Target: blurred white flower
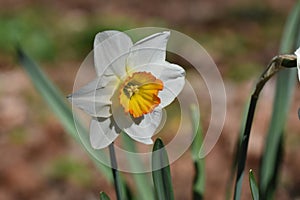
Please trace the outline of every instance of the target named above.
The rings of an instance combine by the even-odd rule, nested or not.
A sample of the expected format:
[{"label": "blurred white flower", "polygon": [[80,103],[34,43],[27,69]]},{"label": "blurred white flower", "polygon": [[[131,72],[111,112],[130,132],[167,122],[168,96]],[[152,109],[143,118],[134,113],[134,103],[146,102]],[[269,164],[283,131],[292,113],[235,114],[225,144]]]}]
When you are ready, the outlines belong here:
[{"label": "blurred white flower", "polygon": [[298,76],[299,82],[300,80],[300,46],[295,52],[295,53],[297,57],[297,64]]},{"label": "blurred white flower", "polygon": [[183,88],[185,81],[185,72],[183,68],[175,64],[171,64],[165,60],[166,56],[166,46],[171,32],[162,32],[151,35],[133,44],[129,36],[124,33],[116,31],[106,31],[97,34],[94,41],[94,61],[98,77],[74,93],[67,97],[73,104],[92,116],[90,127],[90,141],[93,148],[98,149],[106,147],[114,141],[122,130],[135,140],[147,144],[152,144],[153,142],[151,138],[160,124],[162,117],[162,108],[168,105],[176,98]]}]

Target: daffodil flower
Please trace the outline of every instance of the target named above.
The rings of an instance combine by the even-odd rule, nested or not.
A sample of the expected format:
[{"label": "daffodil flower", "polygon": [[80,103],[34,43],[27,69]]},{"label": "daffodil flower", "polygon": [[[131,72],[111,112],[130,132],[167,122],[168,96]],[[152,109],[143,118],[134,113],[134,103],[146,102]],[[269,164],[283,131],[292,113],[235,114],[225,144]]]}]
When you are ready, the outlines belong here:
[{"label": "daffodil flower", "polygon": [[297,64],[298,76],[299,82],[300,80],[300,46],[295,52],[295,53],[297,57]]},{"label": "daffodil flower", "polygon": [[162,109],[168,105],[176,98],[183,88],[185,81],[185,70],[176,64],[172,64],[166,61],[166,46],[171,32],[162,32],[151,35],[133,44],[129,36],[124,33],[116,31],[106,31],[97,34],[94,41],[94,62],[97,75],[97,78],[86,85],[74,93],[68,96],[68,99],[76,106],[92,116],[90,124],[90,141],[93,148],[98,149],[105,148],[115,140],[122,130],[135,140],[145,144],[152,144],[153,142],[151,138],[159,126],[162,119]]}]

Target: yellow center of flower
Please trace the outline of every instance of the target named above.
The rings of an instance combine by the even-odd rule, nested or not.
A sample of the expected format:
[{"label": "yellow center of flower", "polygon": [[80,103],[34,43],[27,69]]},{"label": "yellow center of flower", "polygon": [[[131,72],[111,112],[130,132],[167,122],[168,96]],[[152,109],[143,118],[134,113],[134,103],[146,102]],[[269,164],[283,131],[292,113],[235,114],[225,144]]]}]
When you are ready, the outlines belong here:
[{"label": "yellow center of flower", "polygon": [[145,72],[137,72],[132,74],[132,76],[128,77],[120,87],[120,93],[119,97],[120,103],[123,107],[125,112],[128,113],[128,112],[135,118],[141,117],[144,114],[150,113],[156,107],[160,104],[160,99],[158,96],[158,92],[163,89],[163,82],[155,77],[151,73]]}]

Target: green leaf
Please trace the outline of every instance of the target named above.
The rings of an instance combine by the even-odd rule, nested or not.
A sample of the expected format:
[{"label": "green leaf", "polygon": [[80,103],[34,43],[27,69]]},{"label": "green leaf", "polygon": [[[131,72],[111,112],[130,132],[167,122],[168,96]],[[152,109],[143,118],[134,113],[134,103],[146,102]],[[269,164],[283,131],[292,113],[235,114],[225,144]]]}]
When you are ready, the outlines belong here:
[{"label": "green leaf", "polygon": [[[257,84],[254,92],[251,96],[250,104],[248,110],[246,123],[241,143],[238,148],[237,153],[237,162],[238,160],[237,167],[237,171],[236,182],[234,190],[234,198],[235,200],[239,200],[241,195],[243,178],[244,176],[244,170],[247,158],[247,152],[249,139],[251,131],[251,128],[255,111],[258,98],[260,89],[258,92],[257,89]],[[262,88],[264,84],[260,87]]]},{"label": "green leaf", "polygon": [[[260,175],[260,190],[261,194],[260,196],[266,199],[272,199],[274,194],[275,189],[278,175],[278,171],[281,158],[280,156],[282,151],[283,137],[284,130],[288,112],[290,107],[291,99],[294,87],[295,87],[296,75],[297,74],[296,69],[290,69],[279,72],[277,79],[276,87],[275,100],[273,106],[273,110],[271,122],[269,128],[265,147],[264,152],[262,159]],[[300,2],[299,0],[291,13],[289,17],[285,28],[280,50],[280,53],[293,53],[297,46],[300,45],[299,41],[300,27]],[[297,111],[294,112],[297,114]],[[298,41],[298,45],[296,45]]]},{"label": "green leaf", "polygon": [[172,185],[170,170],[168,156],[163,144],[162,140],[158,138],[155,142],[154,145],[152,155],[152,167],[153,171],[152,172],[152,176],[157,197],[158,200],[173,200],[174,198],[173,190]]},{"label": "green leaf", "polygon": [[[72,111],[68,105],[64,96],[54,85],[50,80],[31,59],[24,53],[22,49],[18,48],[17,50],[18,56],[19,61],[26,71],[32,80],[34,85],[39,92],[47,103],[56,116],[60,119],[60,121],[68,133],[78,142],[82,145],[89,154],[89,155],[95,163],[97,167],[104,176],[111,182],[113,182],[112,172],[110,168],[102,164],[98,159],[104,160],[108,159],[104,152],[93,149],[90,144],[88,130],[85,128],[77,117],[73,115]],[[131,193],[129,189],[125,184],[121,176],[120,182],[123,196],[122,199],[127,199],[127,196]],[[83,133],[79,138],[78,132]],[[74,123],[76,120],[76,125]]]},{"label": "green leaf", "polygon": [[53,111],[59,118],[64,127],[67,131],[69,133],[77,140],[78,140],[76,129],[74,125],[73,119],[73,115],[71,110],[66,104],[65,100],[62,100],[61,96],[63,96],[55,87],[42,71],[39,68],[19,47],[17,50],[18,56],[18,58],[21,64],[24,68],[30,77],[34,84],[34,85],[48,104]]},{"label": "green leaf", "polygon": [[[60,119],[60,121],[68,133],[78,142],[82,145],[89,154],[92,159],[95,163],[97,167],[104,176],[111,182],[113,181],[111,170],[109,167],[103,165],[98,159],[104,160],[108,159],[106,155],[103,151],[99,151],[92,148],[90,144],[88,130],[85,128],[77,117],[73,115],[72,111],[68,105],[66,99],[45,74],[40,69],[22,50],[23,49],[17,48],[18,57],[19,61],[26,71],[30,77],[34,84],[36,88],[42,96],[56,116]],[[130,193],[129,188],[125,184],[121,176],[120,182],[123,196],[122,199],[127,199],[127,197]],[[78,132],[83,133],[79,138]],[[76,120],[76,125],[74,123]]]},{"label": "green leaf", "polygon": [[104,192],[100,192],[100,200],[110,200],[110,199],[106,193]]},{"label": "green leaf", "polygon": [[[154,199],[154,197],[151,183],[147,174],[145,173],[134,173],[132,174],[136,186],[138,195],[137,198],[140,199]],[[142,171],[143,169],[143,164],[140,159],[137,158],[139,157],[129,156],[128,159],[129,164],[131,169],[131,171],[135,172],[136,171]],[[136,143],[126,134],[121,134],[122,140],[127,150],[131,152],[137,152],[136,147]]]},{"label": "green leaf", "polygon": [[194,161],[195,174],[193,182],[193,199],[197,199],[199,200],[203,199],[204,195],[205,187],[205,166],[204,159],[199,159],[199,153],[203,140],[203,136],[202,127],[200,121],[200,114],[196,106],[192,104],[191,108],[192,120],[193,128],[193,132],[195,135],[195,137],[191,146],[192,155],[193,163]]},{"label": "green leaf", "polygon": [[248,108],[250,104],[248,101],[244,108],[240,130],[238,140],[236,141],[233,159],[232,161],[230,174],[227,181],[226,190],[226,198],[224,199],[228,200],[231,199],[232,191],[232,187],[235,179],[238,162],[239,154],[241,150],[241,145],[243,137],[244,129],[245,129],[247,116]]},{"label": "green leaf", "polygon": [[253,173],[252,169],[250,169],[249,174],[249,182],[251,191],[252,197],[253,200],[259,200],[259,193],[257,184]]},{"label": "green leaf", "polygon": [[[64,97],[61,93],[53,84],[50,80],[40,69],[22,50],[23,49],[17,48],[18,57],[19,61],[26,71],[33,82],[34,85],[44,99],[48,104],[50,108],[59,119],[63,126],[66,130],[77,142],[82,143],[89,143],[88,133],[87,129],[83,126],[77,118],[73,118],[73,114]],[[94,150],[90,145],[84,145],[89,154],[96,164],[99,169],[106,178],[111,181],[113,180],[110,169],[95,159],[101,154],[102,157],[105,157],[102,152]],[[84,137],[79,138],[77,130],[81,132],[85,132]],[[76,120],[76,125],[75,127],[74,120]]]}]

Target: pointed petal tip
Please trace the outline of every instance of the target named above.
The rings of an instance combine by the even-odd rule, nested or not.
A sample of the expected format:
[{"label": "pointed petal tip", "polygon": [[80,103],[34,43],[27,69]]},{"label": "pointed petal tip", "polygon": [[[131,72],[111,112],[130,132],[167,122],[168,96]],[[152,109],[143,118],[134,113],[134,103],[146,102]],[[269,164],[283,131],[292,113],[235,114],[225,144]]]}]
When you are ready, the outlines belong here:
[{"label": "pointed petal tip", "polygon": [[300,81],[300,47],[295,51],[295,55],[297,56],[297,63],[298,77],[299,83]]},{"label": "pointed petal tip", "polygon": [[171,31],[167,30],[169,31],[164,31],[161,33],[169,35],[171,34]]},{"label": "pointed petal tip", "polygon": [[171,32],[169,31],[163,31],[156,34],[152,34],[154,35],[159,36],[164,36],[166,40],[168,40],[171,34]]},{"label": "pointed petal tip", "polygon": [[152,145],[153,144],[153,140],[152,139],[150,139],[148,140],[143,144],[149,145]]},{"label": "pointed petal tip", "polygon": [[126,133],[132,138],[132,139],[136,141],[144,144],[149,145],[153,144],[153,139],[152,141],[151,137],[147,138],[145,137],[143,138],[134,136],[134,135]]},{"label": "pointed petal tip", "polygon": [[295,52],[296,55],[299,56],[300,56],[300,46]]},{"label": "pointed petal tip", "polygon": [[148,144],[150,145],[153,144],[153,141],[150,137],[149,142]]},{"label": "pointed petal tip", "polygon": [[140,142],[147,145],[152,145],[153,144],[153,140],[151,138],[147,138],[143,139],[145,138],[140,139],[134,138],[136,140],[139,142]]}]

